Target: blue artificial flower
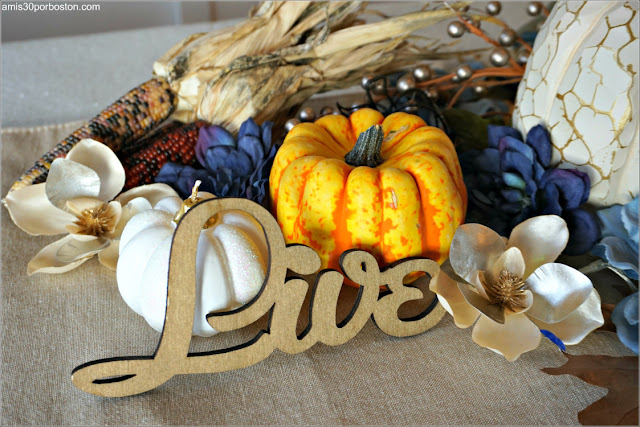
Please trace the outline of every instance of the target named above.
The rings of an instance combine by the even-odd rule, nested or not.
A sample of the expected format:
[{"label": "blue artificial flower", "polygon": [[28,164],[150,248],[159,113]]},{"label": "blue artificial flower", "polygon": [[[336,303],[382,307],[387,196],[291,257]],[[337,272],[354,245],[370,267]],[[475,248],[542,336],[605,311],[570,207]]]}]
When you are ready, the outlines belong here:
[{"label": "blue artificial flower", "polygon": [[617,304],[612,313],[611,318],[616,327],[616,332],[621,342],[630,349],[637,355],[638,353],[638,291],[625,298]]},{"label": "blue artificial flower", "polygon": [[197,160],[205,169],[171,163],[164,164],[155,181],[169,184],[184,198],[188,197],[196,180],[201,180],[200,190],[210,192],[219,197],[238,197],[247,198],[261,204],[267,193],[270,170],[277,150],[276,146],[272,146],[272,122],[267,121],[261,126],[257,125],[253,119],[249,118],[240,126],[237,142],[225,128],[215,125],[201,128],[195,150]]},{"label": "blue artificial flower", "polygon": [[602,234],[602,240],[596,244],[592,251],[593,254],[602,258],[614,267],[618,269],[631,279],[638,280],[638,266],[639,230],[638,226],[639,214],[639,198],[637,197],[623,206],[619,205],[615,205],[597,212],[597,216],[601,226]]},{"label": "blue artificial flower", "polygon": [[[197,169],[191,166],[178,164],[171,162],[167,162],[161,169],[159,173],[155,178],[155,182],[160,182],[165,183],[174,188],[183,199],[186,199],[190,194],[190,192],[198,179],[204,183],[207,181],[209,176],[206,170],[202,169]],[[202,183],[200,187],[202,190]]]},{"label": "blue artificial flower", "polygon": [[579,207],[588,200],[590,189],[590,181],[588,175],[575,169],[558,169],[550,167],[552,148],[548,132],[540,125],[533,127],[524,139],[519,131],[511,127],[488,125],[488,148],[481,151],[471,150],[460,155],[460,161],[469,195],[469,207],[467,222],[476,222],[486,225],[502,235],[508,235],[514,226],[533,216],[551,214],[562,216],[567,223],[570,233],[570,239],[564,253],[571,255],[583,254],[592,248],[599,235],[599,227],[593,215]]}]

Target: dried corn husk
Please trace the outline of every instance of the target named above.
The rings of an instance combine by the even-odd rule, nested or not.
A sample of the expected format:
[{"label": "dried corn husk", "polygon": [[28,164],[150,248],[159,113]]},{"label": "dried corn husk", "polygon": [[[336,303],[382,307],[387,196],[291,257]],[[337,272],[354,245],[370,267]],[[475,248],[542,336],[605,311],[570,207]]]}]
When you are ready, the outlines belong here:
[{"label": "dried corn husk", "polygon": [[362,2],[262,2],[248,19],[231,28],[216,32],[195,34],[177,44],[154,64],[154,74],[166,78],[180,98],[174,118],[184,121],[203,119],[236,131],[244,120],[251,116],[259,121],[272,120],[280,124],[292,110],[315,93],[351,86],[359,80],[364,73],[380,73],[399,69],[435,53],[433,49],[418,49],[407,40],[412,32],[455,16],[455,10],[469,2],[458,2],[449,7],[436,10],[423,10],[365,25],[356,25],[362,22],[359,17],[367,4]]}]

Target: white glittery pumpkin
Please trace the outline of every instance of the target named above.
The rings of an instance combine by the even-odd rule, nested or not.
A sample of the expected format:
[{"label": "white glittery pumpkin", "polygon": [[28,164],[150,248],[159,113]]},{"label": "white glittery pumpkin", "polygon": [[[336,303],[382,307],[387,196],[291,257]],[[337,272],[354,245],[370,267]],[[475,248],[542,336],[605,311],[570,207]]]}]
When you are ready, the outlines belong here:
[{"label": "white glittery pumpkin", "polygon": [[638,146],[639,133],[638,94],[638,2],[590,1],[559,1],[538,34],[521,83],[518,90],[512,124],[524,134],[535,125],[542,123],[550,132],[553,149],[552,163],[565,167],[576,167],[589,175],[592,185],[589,202],[597,206],[626,203],[638,194],[639,177]]},{"label": "white glittery pumpkin", "polygon": [[[231,310],[249,302],[259,291],[265,278],[268,259],[267,244],[262,227],[248,214],[238,211],[228,211],[218,215],[215,224],[210,228],[202,230],[198,244],[196,264],[197,277],[196,302],[193,329],[193,335],[212,336],[218,332],[206,322],[206,315],[211,312]],[[179,197],[168,197],[157,203],[154,208],[135,215],[126,225],[120,241],[120,252],[117,267],[117,280],[120,293],[127,304],[137,313],[143,316],[155,330],[162,331],[165,316],[170,248],[176,225],[173,219],[183,202]]]}]

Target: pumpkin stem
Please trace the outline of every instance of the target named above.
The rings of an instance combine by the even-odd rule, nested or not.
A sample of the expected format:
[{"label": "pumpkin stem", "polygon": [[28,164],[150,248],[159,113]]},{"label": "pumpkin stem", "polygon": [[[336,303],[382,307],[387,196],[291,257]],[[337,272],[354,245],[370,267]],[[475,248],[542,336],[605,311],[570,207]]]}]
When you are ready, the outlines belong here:
[{"label": "pumpkin stem", "polygon": [[[203,200],[202,198],[197,196],[199,187],[201,184],[201,180],[196,180],[192,189],[192,194],[186,199],[182,203],[181,207],[173,218],[173,222],[177,224],[187,211],[192,207],[199,202]],[[203,228],[205,229],[209,228],[213,226],[216,220],[217,215],[210,218],[205,224]]]},{"label": "pumpkin stem", "polygon": [[384,133],[381,125],[377,124],[372,126],[360,134],[354,147],[345,157],[345,162],[350,165],[358,167],[361,166],[366,166],[374,168],[383,163],[384,161],[380,154],[382,145],[384,138]]},{"label": "pumpkin stem", "polygon": [[196,202],[198,190],[202,182],[201,180],[196,180],[192,189],[192,194],[191,192],[190,199]]}]

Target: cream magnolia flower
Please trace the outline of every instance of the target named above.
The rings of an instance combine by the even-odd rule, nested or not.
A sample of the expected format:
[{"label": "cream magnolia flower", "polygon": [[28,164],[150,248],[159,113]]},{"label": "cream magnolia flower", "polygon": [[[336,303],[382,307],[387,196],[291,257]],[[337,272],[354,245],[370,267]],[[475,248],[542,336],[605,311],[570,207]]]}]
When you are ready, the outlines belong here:
[{"label": "cream magnolia flower", "polygon": [[28,264],[28,275],[38,272],[49,273],[61,273],[74,269],[97,253],[101,263],[114,271],[117,264],[119,239],[123,229],[129,219],[139,212],[148,209],[163,198],[178,194],[166,184],[151,184],[129,190],[111,201],[122,189],[125,183],[125,172],[117,156],[105,145],[91,139],[84,139],[71,149],[66,157],[53,160],[46,183],[37,184],[11,192],[6,197],[5,202],[14,223],[30,235],[53,235],[65,233],[69,235],[43,248]]},{"label": "cream magnolia flower", "polygon": [[473,329],[472,338],[476,343],[503,355],[510,361],[516,360],[522,353],[537,348],[541,338],[541,329],[549,331],[568,345],[577,344],[589,333],[604,323],[601,311],[600,298],[589,279],[582,273],[566,265],[553,262],[565,248],[569,235],[565,221],[556,215],[534,217],[514,227],[508,241],[487,227],[477,224],[465,224],[458,228],[451,244],[449,261],[433,279],[430,288],[448,312],[453,315],[456,326],[463,328],[469,327],[479,318]]}]

